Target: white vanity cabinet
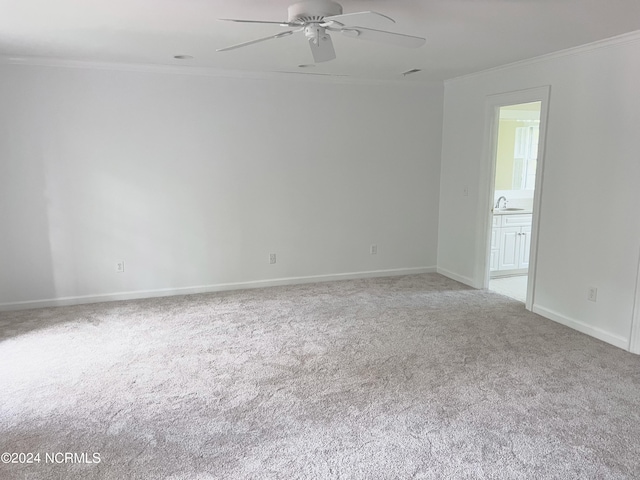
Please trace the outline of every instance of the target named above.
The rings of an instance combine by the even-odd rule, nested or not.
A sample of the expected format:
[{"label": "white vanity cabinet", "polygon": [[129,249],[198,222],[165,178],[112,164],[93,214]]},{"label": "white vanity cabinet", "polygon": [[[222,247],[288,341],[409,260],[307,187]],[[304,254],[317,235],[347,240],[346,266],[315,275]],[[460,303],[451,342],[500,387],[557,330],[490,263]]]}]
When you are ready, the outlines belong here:
[{"label": "white vanity cabinet", "polygon": [[532,214],[517,214],[515,215],[494,215],[492,234],[490,269],[492,276],[506,275],[525,272],[529,265],[529,256],[531,237],[531,232]]}]

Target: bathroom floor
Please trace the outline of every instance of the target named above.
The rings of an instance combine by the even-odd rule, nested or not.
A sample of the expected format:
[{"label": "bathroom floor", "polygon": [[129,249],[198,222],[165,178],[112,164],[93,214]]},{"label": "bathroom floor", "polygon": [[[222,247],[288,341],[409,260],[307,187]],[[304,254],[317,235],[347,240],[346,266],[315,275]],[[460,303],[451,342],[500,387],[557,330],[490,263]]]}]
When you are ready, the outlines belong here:
[{"label": "bathroom floor", "polygon": [[526,301],[527,285],[528,275],[522,275],[518,276],[491,279],[489,283],[489,290],[493,291],[520,301],[524,303]]}]

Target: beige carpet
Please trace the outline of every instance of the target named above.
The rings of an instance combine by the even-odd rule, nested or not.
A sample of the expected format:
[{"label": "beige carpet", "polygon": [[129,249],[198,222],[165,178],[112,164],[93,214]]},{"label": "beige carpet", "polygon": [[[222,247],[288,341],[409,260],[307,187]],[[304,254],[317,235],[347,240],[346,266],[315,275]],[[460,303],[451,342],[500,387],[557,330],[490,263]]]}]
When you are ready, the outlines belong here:
[{"label": "beige carpet", "polygon": [[616,479],[640,477],[640,358],[525,311],[521,303],[491,292],[474,290],[435,274],[337,282],[5,313],[0,314],[0,451],[41,454],[39,464],[0,463],[0,479],[430,479],[499,478]]}]

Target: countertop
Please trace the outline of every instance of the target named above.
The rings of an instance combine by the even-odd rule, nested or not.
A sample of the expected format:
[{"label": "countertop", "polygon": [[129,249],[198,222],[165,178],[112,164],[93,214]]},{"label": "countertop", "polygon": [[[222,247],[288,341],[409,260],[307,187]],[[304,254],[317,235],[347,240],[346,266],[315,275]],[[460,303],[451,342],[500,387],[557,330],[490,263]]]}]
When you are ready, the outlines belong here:
[{"label": "countertop", "polygon": [[532,214],[532,210],[530,209],[514,210],[510,211],[506,210],[494,209],[493,213],[494,217],[496,215],[511,215],[528,214]]}]

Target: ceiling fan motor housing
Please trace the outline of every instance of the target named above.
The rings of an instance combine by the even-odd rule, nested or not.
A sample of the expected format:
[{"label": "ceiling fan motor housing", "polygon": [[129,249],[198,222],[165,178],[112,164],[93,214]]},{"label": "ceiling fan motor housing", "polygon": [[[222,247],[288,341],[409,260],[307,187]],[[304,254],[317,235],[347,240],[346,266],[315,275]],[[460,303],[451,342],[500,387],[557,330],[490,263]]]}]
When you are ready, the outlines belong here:
[{"label": "ceiling fan motor housing", "polygon": [[341,15],[343,12],[342,6],[339,4],[329,0],[308,0],[293,4],[288,7],[288,21],[294,23],[320,23],[323,19],[325,17],[336,15]]},{"label": "ceiling fan motor housing", "polygon": [[308,25],[304,27],[304,32],[306,37],[311,40],[317,45],[322,41],[327,41],[329,38],[326,32],[325,28],[317,25]]}]

